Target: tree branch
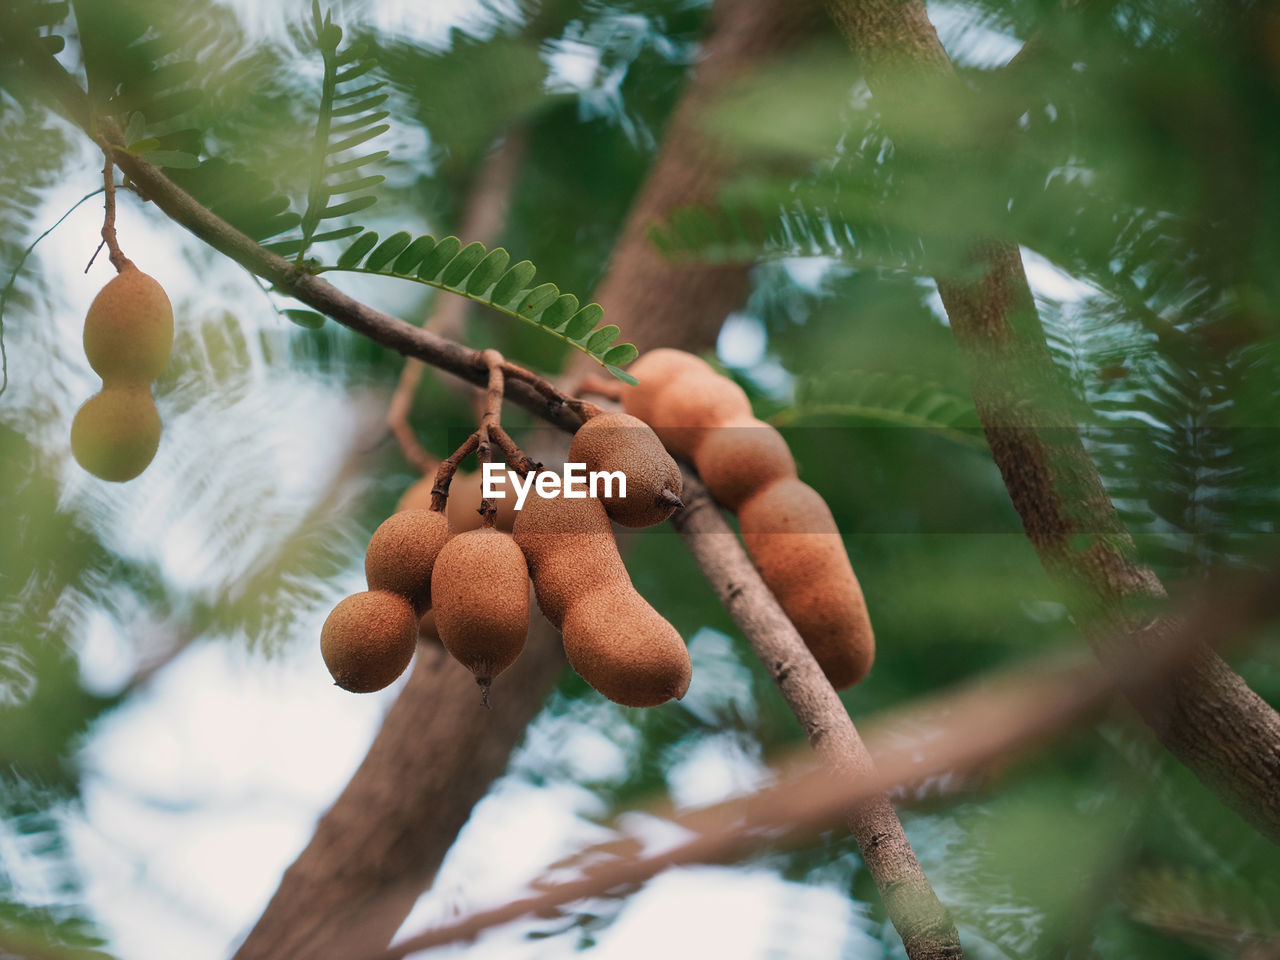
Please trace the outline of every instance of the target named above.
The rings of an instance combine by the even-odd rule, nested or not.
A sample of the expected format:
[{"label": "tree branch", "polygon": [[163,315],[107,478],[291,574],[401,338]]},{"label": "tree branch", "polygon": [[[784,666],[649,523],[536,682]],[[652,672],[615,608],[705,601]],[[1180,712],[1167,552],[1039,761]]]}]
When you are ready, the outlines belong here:
[{"label": "tree branch", "polygon": [[[684,472],[684,507],[671,520],[732,619],[741,629],[804,730],[810,745],[837,778],[854,782],[875,781],[875,765],[844,706],[797,631],[759,575],[703,483],[689,471]],[[863,791],[845,814],[846,821],[910,958],[955,958],[963,956],[954,924],[930,885],[885,791]]]},{"label": "tree branch", "polygon": [[[1105,663],[1131,645],[1155,651],[1178,629],[1177,621],[1152,617],[1140,608],[1166,595],[1155,573],[1135,560],[1135,551],[1060,395],[1060,379],[1048,350],[1017,245],[981,240],[971,247],[971,260],[980,275],[976,281],[935,278],[953,333],[970,371],[971,388],[988,443],[1014,506],[1046,570],[1060,587],[1081,630]],[[1254,692],[1207,644],[1170,688],[1157,697],[1138,697],[1133,704],[1167,749],[1201,780],[1273,842],[1280,842],[1280,715]],[[873,94],[887,103],[886,120],[892,132],[895,77],[905,72],[935,76],[947,83],[954,71],[920,0],[826,0],[829,12],[864,65]]]}]

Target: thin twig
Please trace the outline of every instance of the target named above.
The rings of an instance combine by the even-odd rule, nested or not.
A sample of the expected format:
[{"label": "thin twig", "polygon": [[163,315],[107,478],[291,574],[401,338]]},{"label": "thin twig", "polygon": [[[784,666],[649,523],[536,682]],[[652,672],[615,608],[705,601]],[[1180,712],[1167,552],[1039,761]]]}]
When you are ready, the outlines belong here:
[{"label": "thin twig", "polygon": [[[492,458],[492,433],[495,427],[500,428],[501,411],[505,386],[503,368],[504,359],[498,351],[486,348],[480,355],[488,366],[488,381],[484,409],[478,429],[478,441],[477,454],[482,474],[486,464],[490,463]],[[494,525],[498,509],[492,497],[482,497],[480,511],[484,526],[491,529]]]},{"label": "thin twig", "polygon": [[113,152],[111,146],[103,143],[104,157],[103,177],[104,183],[104,218],[101,234],[103,241],[108,249],[110,261],[119,273],[134,264],[123,254],[119,245],[116,230],[116,204],[115,193]]},{"label": "thin twig", "polygon": [[432,488],[430,509],[436,512],[442,512],[446,509],[451,481],[461,461],[475,451],[479,444],[479,435],[474,431],[450,456],[440,463],[436,471],[435,480]]},{"label": "thin twig", "polygon": [[406,359],[395,390],[389,402],[386,421],[401,450],[405,460],[421,474],[426,475],[436,462],[419,442],[409,422],[409,416],[414,395],[422,377],[423,365],[420,360],[411,357]]}]

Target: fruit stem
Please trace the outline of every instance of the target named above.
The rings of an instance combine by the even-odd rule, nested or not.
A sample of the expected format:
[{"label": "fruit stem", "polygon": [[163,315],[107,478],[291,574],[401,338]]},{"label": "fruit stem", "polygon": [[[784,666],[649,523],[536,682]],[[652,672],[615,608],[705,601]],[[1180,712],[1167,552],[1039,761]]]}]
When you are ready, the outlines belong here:
[{"label": "fruit stem", "polygon": [[111,147],[103,142],[103,148],[105,157],[103,174],[104,182],[104,220],[101,232],[102,239],[109,252],[109,259],[119,273],[134,265],[122,252],[119,245],[115,226],[116,220],[115,186],[113,174],[114,166],[111,154]]}]

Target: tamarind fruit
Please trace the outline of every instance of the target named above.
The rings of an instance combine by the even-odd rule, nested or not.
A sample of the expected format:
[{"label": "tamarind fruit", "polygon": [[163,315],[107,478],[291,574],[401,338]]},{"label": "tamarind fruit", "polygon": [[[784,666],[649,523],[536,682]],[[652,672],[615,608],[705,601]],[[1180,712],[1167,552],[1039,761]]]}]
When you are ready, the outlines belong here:
[{"label": "tamarind fruit", "polygon": [[570,447],[568,461],[584,463],[589,474],[595,471],[621,471],[626,477],[626,497],[615,494],[600,498],[611,520],[629,527],[647,527],[663,522],[681,505],[679,498],[684,488],[679,468],[651,428],[637,417],[623,413],[603,413],[589,419],[576,431]]},{"label": "tamarind fruit", "polygon": [[374,590],[355,594],[344,599],[336,606],[324,623],[321,635],[322,657],[337,685],[350,692],[367,693],[385,688],[403,672],[411,660],[416,646],[419,618],[410,602],[402,596],[386,591]]},{"label": "tamarind fruit", "polygon": [[437,558],[431,586],[431,603],[437,634],[448,652],[475,675],[477,682],[486,687],[516,660],[525,644],[529,623],[529,579],[524,555],[509,535],[493,529],[483,527],[451,536]]},{"label": "tamarind fruit", "polygon": [[174,337],[174,319],[171,305],[161,285],[128,261],[122,270],[100,290],[87,311],[83,332],[83,345],[88,362],[103,380],[103,390],[81,406],[72,423],[71,446],[76,460],[85,470],[106,481],[125,482],[139,475],[149,465],[158,448],[162,425],[147,385],[162,372],[168,360]]},{"label": "tamarind fruit", "polygon": [[444,514],[422,509],[415,509],[393,513],[375,531],[366,550],[365,561],[366,578],[370,590],[384,590],[404,596],[420,614],[430,605],[433,568],[450,535],[449,524]]},{"label": "tamarind fruit", "polygon": [[144,384],[105,385],[103,390],[85,402],[79,409],[72,423],[70,441],[73,455],[82,468],[101,479],[116,482],[125,482],[141,474],[152,460],[158,448],[162,428],[158,412],[149,390]]},{"label": "tamarind fruit", "polygon": [[533,491],[516,517],[513,537],[527,559],[540,609],[561,632],[566,656],[571,666],[597,691],[620,705],[639,707],[655,706],[685,694],[691,678],[691,663],[684,643],[676,629],[636,592],[619,554],[605,507],[598,499],[543,498]]},{"label": "tamarind fruit", "polygon": [[641,382],[622,388],[623,409],[646,420],[673,454],[693,464],[717,501],[737,514],[745,546],[768,586],[837,690],[854,684],[867,674],[874,658],[874,637],[863,595],[828,506],[818,493],[798,479],[794,460],[784,439],[773,427],[754,418],[746,392],[695,355],[664,348],[640,356],[628,369]]},{"label": "tamarind fruit", "polygon": [[83,343],[86,356],[91,366],[105,382],[122,381],[145,383],[157,379],[167,363],[174,339],[174,318],[171,304],[163,288],[155,279],[129,263],[101,289],[89,307],[84,324]]},{"label": "tamarind fruit", "polygon": [[[446,509],[446,513],[452,533],[460,533],[480,528],[484,523],[479,511],[481,505],[482,479],[480,473],[458,473],[452,479]],[[402,495],[396,510],[427,509],[431,506],[431,491],[434,484],[434,473],[410,484]],[[515,517],[514,498],[508,488],[508,497],[493,499],[496,509],[495,528],[510,533]]]}]

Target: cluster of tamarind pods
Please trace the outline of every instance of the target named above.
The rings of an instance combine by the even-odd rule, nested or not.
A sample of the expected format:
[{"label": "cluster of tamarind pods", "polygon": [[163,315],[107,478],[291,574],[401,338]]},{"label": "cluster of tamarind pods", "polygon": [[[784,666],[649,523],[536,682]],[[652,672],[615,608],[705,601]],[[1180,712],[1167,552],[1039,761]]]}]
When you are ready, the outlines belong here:
[{"label": "cluster of tamarind pods", "polygon": [[683,485],[675,456],[695,466],[718,503],[738,516],[743,541],[760,573],[835,688],[849,687],[867,675],[874,656],[874,638],[863,596],[829,509],[817,491],[800,481],[787,443],[773,427],[754,418],[746,392],[694,354],[659,348],[640,357],[629,369],[640,383],[622,389],[623,413],[603,413],[585,421],[573,438],[568,459],[593,471],[622,471],[627,479],[626,496],[572,498],[531,495],[518,513],[499,500],[495,526],[483,526],[472,506],[479,504],[479,474],[457,476],[446,509],[432,510],[423,495],[425,479],[407,492],[399,511],[377,528],[366,554],[367,591],[341,600],[322,627],[321,652],[337,684],[362,693],[387,687],[410,664],[423,618],[431,617],[442,645],[486,687],[517,659],[524,645],[530,617],[530,581],[540,610],[561,633],[568,663],[595,689],[618,704],[651,707],[685,695],[691,678],[691,660],[679,632],[634,589],[615,542],[611,523],[643,528],[667,520],[679,506]]},{"label": "cluster of tamarind pods", "polygon": [[174,319],[171,304],[160,283],[127,260],[120,271],[95,297],[85,317],[83,346],[90,365],[103,381],[102,390],[79,407],[71,428],[71,447],[74,457],[83,468],[101,479],[118,482],[130,480],[142,473],[154,457],[159,444],[162,424],[149,387],[167,365],[174,338]]}]

